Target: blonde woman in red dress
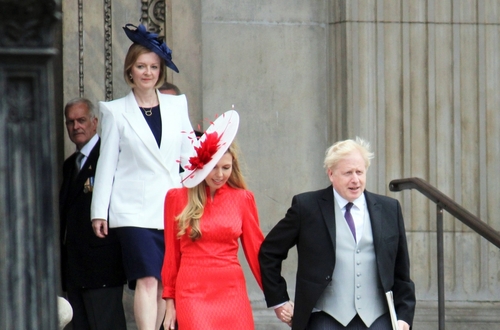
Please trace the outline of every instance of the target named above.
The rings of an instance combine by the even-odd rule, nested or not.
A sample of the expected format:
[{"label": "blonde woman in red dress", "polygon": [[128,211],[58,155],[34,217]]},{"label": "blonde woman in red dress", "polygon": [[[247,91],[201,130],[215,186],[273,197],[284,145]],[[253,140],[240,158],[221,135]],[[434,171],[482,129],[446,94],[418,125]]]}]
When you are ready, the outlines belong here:
[{"label": "blonde woman in red dress", "polygon": [[238,242],[240,238],[247,261],[258,284],[262,287],[258,259],[258,252],[264,237],[260,229],[256,204],[252,192],[248,191],[239,166],[234,144],[231,144],[237,130],[239,118],[235,111],[231,110],[218,118],[200,139],[196,155],[190,159],[191,166],[185,173],[184,188],[172,189],[167,193],[165,204],[165,232],[166,252],[162,271],[163,297],[168,305],[164,325],[165,329],[175,329],[177,322],[180,330],[221,329],[242,330],[254,328],[252,311],[247,293],[245,278],[238,259]]}]

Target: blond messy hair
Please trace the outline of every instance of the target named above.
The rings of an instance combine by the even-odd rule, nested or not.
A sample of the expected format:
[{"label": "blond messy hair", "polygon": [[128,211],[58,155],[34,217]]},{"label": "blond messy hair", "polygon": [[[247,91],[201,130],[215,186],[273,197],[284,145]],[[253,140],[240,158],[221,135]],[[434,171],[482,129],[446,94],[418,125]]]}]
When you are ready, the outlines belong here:
[{"label": "blond messy hair", "polygon": [[340,161],[348,155],[355,151],[359,151],[365,163],[366,169],[370,166],[371,161],[374,157],[374,153],[370,149],[370,143],[367,141],[357,136],[355,140],[350,139],[342,141],[337,142],[327,149],[325,153],[324,167],[327,171],[330,169],[334,169]]}]

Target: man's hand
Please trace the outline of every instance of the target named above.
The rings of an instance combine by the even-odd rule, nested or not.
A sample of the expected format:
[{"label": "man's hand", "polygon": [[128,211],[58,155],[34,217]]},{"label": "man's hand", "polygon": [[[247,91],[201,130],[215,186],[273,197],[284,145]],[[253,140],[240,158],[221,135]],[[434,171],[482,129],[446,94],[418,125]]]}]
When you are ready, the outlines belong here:
[{"label": "man's hand", "polygon": [[283,322],[287,324],[291,327],[292,326],[293,310],[294,306],[293,302],[289,301],[287,302],[281,306],[275,309],[276,316]]},{"label": "man's hand", "polygon": [[398,330],[409,330],[410,328],[409,324],[404,321],[400,320],[398,320]]},{"label": "man's hand", "polygon": [[105,238],[108,234],[108,225],[106,220],[104,219],[92,219],[92,227],[94,232],[97,237],[101,238]]}]

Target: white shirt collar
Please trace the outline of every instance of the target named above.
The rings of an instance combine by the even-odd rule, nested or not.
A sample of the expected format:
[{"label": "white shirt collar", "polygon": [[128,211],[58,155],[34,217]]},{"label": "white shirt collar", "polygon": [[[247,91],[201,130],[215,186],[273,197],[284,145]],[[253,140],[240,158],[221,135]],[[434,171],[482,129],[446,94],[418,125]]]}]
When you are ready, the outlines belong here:
[{"label": "white shirt collar", "polygon": [[90,153],[98,141],[99,137],[98,134],[96,134],[81,148],[83,149],[79,150],[85,157],[88,157]]},{"label": "white shirt collar", "polygon": [[[352,202],[359,210],[364,210],[366,203],[365,196],[363,192],[359,197]],[[340,195],[332,186],[332,188],[334,192],[334,197],[341,209],[345,208],[345,207],[349,201],[340,196]]]}]

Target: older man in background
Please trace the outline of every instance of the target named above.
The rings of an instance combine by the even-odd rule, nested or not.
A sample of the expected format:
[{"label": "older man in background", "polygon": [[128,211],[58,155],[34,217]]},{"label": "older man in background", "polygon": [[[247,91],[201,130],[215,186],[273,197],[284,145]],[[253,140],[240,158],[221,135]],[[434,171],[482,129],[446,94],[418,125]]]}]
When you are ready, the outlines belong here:
[{"label": "older man in background", "polygon": [[126,281],[122,261],[120,245],[114,232],[110,230],[109,235],[104,239],[97,238],[92,229],[90,213],[95,168],[99,155],[100,141],[97,131],[98,120],[94,113],[94,106],[89,100],[82,98],[70,100],[65,107],[65,122],[69,138],[76,146],[76,152],[65,161],[63,167],[63,181],[60,192],[60,230],[61,264],[63,290],[67,292],[67,298],[73,309],[72,330],[121,330],[126,329],[125,315],[122,302],[123,286]]}]

